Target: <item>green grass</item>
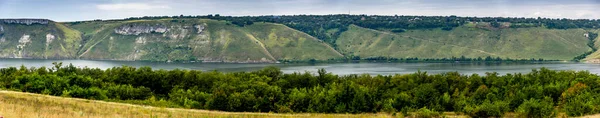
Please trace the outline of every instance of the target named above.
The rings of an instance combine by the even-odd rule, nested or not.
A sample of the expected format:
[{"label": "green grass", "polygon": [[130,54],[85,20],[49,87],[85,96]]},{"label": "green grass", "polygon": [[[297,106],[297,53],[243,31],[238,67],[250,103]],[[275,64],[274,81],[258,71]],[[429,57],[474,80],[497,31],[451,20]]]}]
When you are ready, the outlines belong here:
[{"label": "green grass", "polygon": [[335,58],[339,58],[343,56],[327,44],[302,32],[292,29],[283,25],[267,23],[257,23],[246,27],[245,28],[253,38],[254,37],[264,45],[274,57],[280,60],[306,60],[310,59],[325,60]]},{"label": "green grass", "polygon": [[477,28],[472,25],[457,27],[450,31],[445,31],[440,29],[422,30],[409,30],[403,33],[394,33],[378,31],[354,26],[350,26],[349,30],[343,33],[337,41],[338,48],[343,54],[365,57],[380,56],[402,58],[414,57],[423,58],[445,58],[465,56],[473,58],[490,56],[495,57],[518,59],[542,58],[545,59],[570,60],[574,57],[584,53],[590,49],[587,45],[587,40],[583,35],[586,31],[582,29],[575,29],[561,30],[541,28],[512,28],[491,30]]}]

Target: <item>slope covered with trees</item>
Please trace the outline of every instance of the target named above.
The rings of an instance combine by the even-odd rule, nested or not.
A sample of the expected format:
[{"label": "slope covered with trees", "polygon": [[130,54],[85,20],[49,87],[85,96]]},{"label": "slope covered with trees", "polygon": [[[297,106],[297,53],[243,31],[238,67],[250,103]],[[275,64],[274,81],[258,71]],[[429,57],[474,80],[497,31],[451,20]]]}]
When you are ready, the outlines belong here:
[{"label": "slope covered with trees", "polygon": [[149,67],[136,68],[124,66],[111,68],[106,70],[86,68],[78,68],[71,65],[64,66],[60,63],[55,63],[55,67],[47,68],[39,68],[13,67],[0,69],[0,88],[19,91],[61,96],[132,103],[168,107],[178,107],[229,111],[299,113],[360,113],[389,112],[429,114],[434,116],[440,112],[447,111],[457,112],[476,117],[491,117],[502,116],[509,111],[525,117],[548,117],[555,116],[559,113],[565,113],[569,116],[578,116],[599,113],[600,99],[600,76],[584,71],[556,71],[545,69],[535,69],[528,73],[520,73],[501,75],[493,72],[482,75],[462,75],[456,72],[451,72],[440,74],[428,74],[424,72],[418,72],[411,74],[383,76],[357,75],[337,76],[320,69],[317,73],[303,73],[283,74],[279,69],[270,67],[262,70],[250,72],[223,73],[214,71],[206,72],[191,70],[154,70]]}]

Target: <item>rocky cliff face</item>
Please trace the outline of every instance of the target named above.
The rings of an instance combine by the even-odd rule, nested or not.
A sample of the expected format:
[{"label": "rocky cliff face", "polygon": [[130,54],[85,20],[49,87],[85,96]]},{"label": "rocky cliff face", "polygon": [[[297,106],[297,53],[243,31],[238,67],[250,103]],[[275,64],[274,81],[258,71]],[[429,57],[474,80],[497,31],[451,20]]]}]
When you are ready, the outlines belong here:
[{"label": "rocky cliff face", "polygon": [[27,25],[38,24],[44,24],[44,25],[49,23],[50,21],[51,20],[43,19],[3,19],[2,22],[9,24],[23,24]]},{"label": "rocky cliff face", "polygon": [[2,25],[0,25],[0,33],[4,32],[4,29]]},{"label": "rocky cliff face", "polygon": [[164,33],[168,31],[169,30],[166,26],[158,24],[154,25],[142,24],[129,24],[131,25],[126,25],[119,27],[114,30],[115,33],[123,35],[137,35],[151,33]]},{"label": "rocky cliff face", "polygon": [[194,26],[196,29],[198,34],[202,34],[202,32],[205,28],[205,25],[194,25]]}]

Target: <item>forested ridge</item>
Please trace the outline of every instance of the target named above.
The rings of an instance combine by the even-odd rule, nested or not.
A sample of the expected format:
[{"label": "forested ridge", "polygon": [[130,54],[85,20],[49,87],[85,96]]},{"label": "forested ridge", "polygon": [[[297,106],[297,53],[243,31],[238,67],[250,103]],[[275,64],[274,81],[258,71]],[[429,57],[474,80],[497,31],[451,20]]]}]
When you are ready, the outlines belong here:
[{"label": "forested ridge", "polygon": [[154,70],[149,67],[134,68],[126,66],[109,68],[105,70],[90,68],[79,68],[72,65],[62,66],[62,63],[55,63],[54,67],[27,68],[23,66],[0,69],[0,88],[11,90],[60,96],[112,101],[167,107],[177,107],[228,111],[296,113],[364,113],[381,112],[409,114],[414,113],[423,116],[436,116],[445,111],[460,113],[476,117],[484,117],[501,116],[510,111],[524,117],[551,117],[563,112],[570,116],[580,116],[589,114],[600,113],[600,76],[584,71],[559,71],[544,69],[534,69],[528,73],[518,73],[502,75],[492,72],[481,75],[462,75],[456,72],[451,72],[440,74],[429,74],[422,72],[400,75],[351,75],[341,76],[328,73],[322,69],[315,73],[300,73],[284,74],[278,68],[270,67],[258,71],[225,73],[213,71],[181,70]]}]

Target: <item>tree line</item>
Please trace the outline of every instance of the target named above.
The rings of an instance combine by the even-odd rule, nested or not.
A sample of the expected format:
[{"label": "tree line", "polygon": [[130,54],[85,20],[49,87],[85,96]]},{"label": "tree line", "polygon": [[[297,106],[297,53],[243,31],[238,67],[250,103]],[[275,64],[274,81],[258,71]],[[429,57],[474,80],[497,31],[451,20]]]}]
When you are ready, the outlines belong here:
[{"label": "tree line", "polygon": [[[482,57],[472,58],[463,56],[459,57],[441,58],[422,58],[414,57],[400,58],[380,56],[362,57],[360,56],[350,55],[342,58],[334,58],[326,60],[306,59],[308,60],[278,60],[279,62],[284,63],[332,63],[341,62],[345,63],[352,62],[404,62],[408,63],[413,62],[449,62],[453,63],[458,62],[486,63],[502,63],[506,62],[508,63],[512,62],[521,63],[528,63],[551,62],[558,62],[562,60],[552,60],[539,58],[521,59],[506,58],[486,56],[487,57]],[[572,61],[577,61],[576,59]]]},{"label": "tree line", "polygon": [[555,61],[560,61],[558,60],[545,60],[541,58],[535,59],[536,58],[524,59],[520,59],[504,58],[487,56],[482,58],[483,57],[471,58],[463,56],[459,57],[441,58],[420,58],[414,57],[410,58],[403,58],[385,57],[381,56],[371,57],[362,58],[359,56],[351,56],[350,59],[353,60],[377,61],[381,61],[400,62],[534,62]]},{"label": "tree line", "polygon": [[50,95],[142,104],[157,106],[244,112],[312,113],[367,113],[382,112],[407,114],[414,113],[435,116],[446,111],[455,112],[475,117],[499,117],[510,111],[525,117],[551,117],[563,112],[570,116],[579,116],[600,113],[600,76],[586,71],[556,71],[543,68],[535,69],[528,73],[518,73],[502,75],[492,72],[481,75],[476,74],[464,75],[454,72],[431,74],[419,71],[412,74],[397,75],[336,75],[321,69],[314,73],[309,72],[285,74],[276,67],[268,67],[257,71],[224,73],[213,71],[183,70],[155,70],[149,67],[134,68],[126,66],[109,68],[105,70],[94,68],[81,68],[70,65],[65,66],[56,62],[54,67],[46,68],[9,67],[0,69],[0,88],[4,89]]}]

